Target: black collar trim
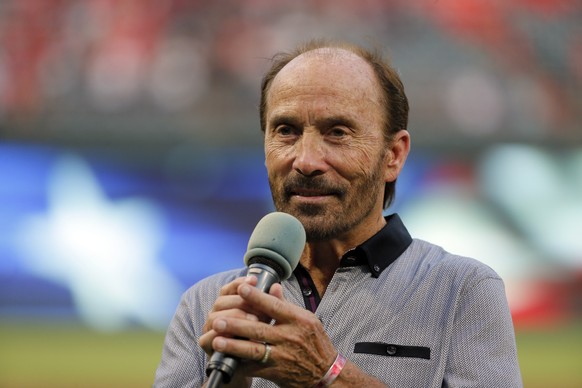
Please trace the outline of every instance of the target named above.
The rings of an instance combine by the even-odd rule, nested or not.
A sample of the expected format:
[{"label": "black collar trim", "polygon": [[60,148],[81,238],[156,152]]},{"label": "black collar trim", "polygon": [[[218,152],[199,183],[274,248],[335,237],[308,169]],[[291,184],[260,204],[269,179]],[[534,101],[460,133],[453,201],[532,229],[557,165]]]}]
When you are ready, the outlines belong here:
[{"label": "black collar trim", "polygon": [[344,267],[360,265],[368,265],[373,276],[377,277],[407,249],[412,242],[412,238],[397,213],[385,217],[386,224],[379,232],[363,243],[355,248],[350,250],[343,255],[339,266]]}]

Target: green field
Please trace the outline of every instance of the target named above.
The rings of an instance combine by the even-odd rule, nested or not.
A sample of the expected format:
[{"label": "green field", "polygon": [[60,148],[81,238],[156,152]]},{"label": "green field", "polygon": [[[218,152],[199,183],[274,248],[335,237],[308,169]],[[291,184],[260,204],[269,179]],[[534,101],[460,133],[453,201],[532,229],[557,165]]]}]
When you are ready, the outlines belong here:
[{"label": "green field", "polygon": [[[113,334],[98,333],[82,327],[70,325],[37,325],[12,323],[0,325],[0,387],[146,387],[151,386],[155,369],[159,360],[163,339],[163,333],[136,330]],[[517,331],[518,348],[525,387],[582,388],[582,324],[576,324],[549,331],[539,330]]]}]

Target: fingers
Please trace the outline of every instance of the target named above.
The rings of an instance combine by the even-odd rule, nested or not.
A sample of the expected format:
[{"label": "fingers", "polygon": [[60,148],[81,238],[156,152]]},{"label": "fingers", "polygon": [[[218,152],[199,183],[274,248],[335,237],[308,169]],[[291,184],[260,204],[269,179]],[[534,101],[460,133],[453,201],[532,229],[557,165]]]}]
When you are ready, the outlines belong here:
[{"label": "fingers", "polygon": [[[210,355],[213,351],[212,342],[219,334],[213,327],[215,327],[217,322],[223,322],[227,318],[233,318],[242,321],[253,322],[257,322],[258,318],[254,314],[249,314],[239,310],[233,310],[231,311],[219,313],[210,315],[204,326],[204,334],[199,337],[198,342],[205,352]],[[222,332],[223,336],[229,334]]]},{"label": "fingers", "polygon": [[223,311],[228,310],[238,310],[238,314],[240,318],[244,318],[245,314],[250,316],[246,318],[251,319],[250,315],[254,315],[256,319],[257,311],[253,311],[252,306],[248,305],[239,295],[226,295],[218,298],[215,302],[209,316],[211,316]]},{"label": "fingers", "polygon": [[257,281],[256,277],[252,276],[247,276],[245,277],[240,277],[225,285],[221,288],[219,296],[230,295],[237,295],[237,290],[240,285],[244,283],[250,284],[255,287]]},{"label": "fingers", "polygon": [[213,353],[213,349],[212,344],[217,335],[216,331],[210,330],[200,336],[198,340],[199,346],[203,349],[205,353],[209,356]]},{"label": "fingers", "polygon": [[278,283],[276,283],[272,285],[269,291],[269,294],[276,297],[277,298],[283,300],[283,291],[282,286]]},{"label": "fingers", "polygon": [[[238,328],[242,333],[225,331],[225,329],[216,329],[223,324],[217,322],[231,321],[240,322],[270,322],[273,317],[264,311],[271,311],[262,309],[262,304],[256,304],[245,299],[238,292],[241,287],[245,287],[251,289],[258,294],[261,294],[281,303],[287,305],[284,301],[282,288],[280,284],[274,284],[270,290],[270,295],[265,294],[256,288],[257,278],[253,276],[244,277],[238,278],[222,287],[218,297],[213,306],[203,327],[203,334],[199,338],[199,344],[207,354],[211,354],[214,350],[218,350],[214,346],[215,339],[219,337],[231,337],[248,338],[252,340],[262,341],[262,331],[256,332],[257,328],[253,325],[243,327],[242,329]],[[259,325],[257,330],[261,330],[263,326]],[[232,329],[238,326],[231,326]]]},{"label": "fingers", "polygon": [[277,341],[281,338],[274,332],[274,327],[267,323],[234,318],[230,317],[216,320],[213,325],[213,330],[217,335],[217,337],[230,337],[243,338],[247,340],[259,342],[267,342],[272,343]]},{"label": "fingers", "polygon": [[258,321],[260,312],[255,313],[252,309],[237,293],[238,287],[242,284],[247,284],[254,287],[257,281],[256,277],[240,277],[225,285],[220,290],[219,295],[213,306],[203,327],[203,334],[199,339],[199,344],[207,354],[212,354],[212,342],[217,334],[212,328],[213,322],[218,319],[226,317],[231,317],[240,319],[244,319],[252,321]]},{"label": "fingers", "polygon": [[[230,314],[243,318],[247,314],[253,314],[249,307],[245,309],[245,303],[237,293],[238,287],[242,284],[248,284],[252,286],[256,285],[257,279],[253,277],[240,277],[223,286],[220,290],[219,296],[215,302],[209,314],[209,317],[203,328],[203,332],[207,332],[211,328],[212,322],[220,312],[231,311]],[[251,316],[246,316],[248,320],[254,318]]]},{"label": "fingers", "polygon": [[[276,325],[271,325],[262,320],[252,320],[230,310],[223,310],[216,313],[209,329],[200,339],[208,354],[217,351],[242,359],[237,372],[239,376],[248,377],[253,376],[268,379],[280,386],[313,386],[313,376],[322,376],[337,353],[320,320],[313,313],[284,300],[282,288],[279,284],[272,285],[269,293],[264,293],[252,284],[243,281],[228,285],[223,298],[235,296],[235,305],[246,306],[240,311],[252,311],[259,317],[270,317],[276,320]],[[232,301],[225,299],[222,306],[230,305]],[[293,376],[294,381],[289,381],[289,376]],[[236,290],[233,295],[233,289],[236,285]]]},{"label": "fingers", "polygon": [[211,330],[214,321],[220,318],[227,317],[231,317],[240,319],[244,319],[252,321],[258,321],[259,319],[258,314],[251,313],[246,311],[242,309],[240,302],[239,303],[233,304],[228,308],[221,309],[213,312],[209,313],[208,318],[203,327],[203,333],[207,332]]},{"label": "fingers", "polygon": [[240,339],[228,338],[219,336],[214,339],[211,346],[217,351],[242,359],[259,362],[266,365],[272,357],[275,350],[275,346],[269,345],[270,349],[267,355],[267,348],[265,344],[260,342],[256,342]]},{"label": "fingers", "polygon": [[263,293],[257,289],[249,286],[243,283],[238,287],[238,293],[244,301],[248,303],[254,310],[274,319],[278,322],[283,321],[290,321],[297,317],[303,315],[306,310],[285,301],[282,294],[282,289],[280,285],[276,284],[271,287],[270,294]]},{"label": "fingers", "polygon": [[258,321],[260,312],[253,312],[251,308],[237,295],[231,296],[223,296],[218,298],[213,307],[203,327],[203,334],[211,330],[214,321],[219,318],[228,316],[241,319],[245,319],[254,321]]}]

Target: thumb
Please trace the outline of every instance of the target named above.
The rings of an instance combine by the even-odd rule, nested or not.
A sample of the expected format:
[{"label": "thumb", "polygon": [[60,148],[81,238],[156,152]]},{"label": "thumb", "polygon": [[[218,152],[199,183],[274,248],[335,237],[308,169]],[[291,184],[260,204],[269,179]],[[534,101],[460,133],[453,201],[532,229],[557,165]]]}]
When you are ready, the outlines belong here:
[{"label": "thumb", "polygon": [[281,300],[284,300],[282,284],[276,283],[272,285],[269,291],[269,294]]}]

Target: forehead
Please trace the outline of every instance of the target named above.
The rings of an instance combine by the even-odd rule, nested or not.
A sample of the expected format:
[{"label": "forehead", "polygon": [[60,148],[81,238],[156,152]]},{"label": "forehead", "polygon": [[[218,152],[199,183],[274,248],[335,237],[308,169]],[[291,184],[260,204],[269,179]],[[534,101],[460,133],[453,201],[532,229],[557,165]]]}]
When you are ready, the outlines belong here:
[{"label": "forehead", "polygon": [[380,105],[381,93],[375,74],[371,67],[363,58],[348,50],[336,48],[322,48],[307,52],[295,58],[282,68],[272,82],[267,98],[268,106],[270,100],[298,93],[308,94],[312,93],[323,94],[369,102]]}]

